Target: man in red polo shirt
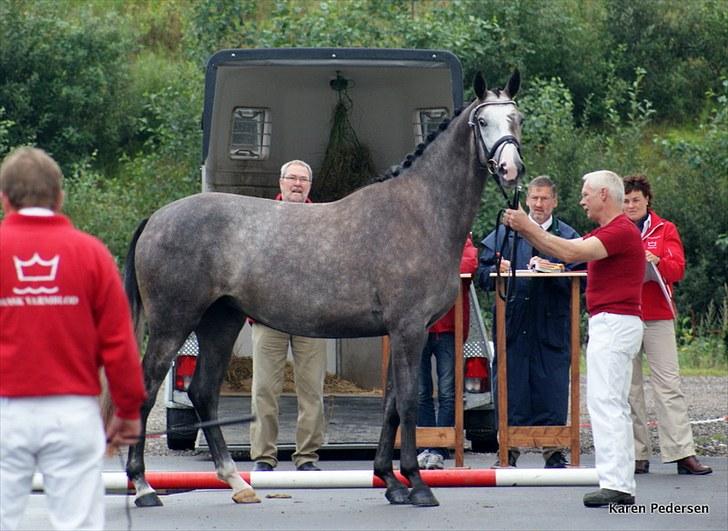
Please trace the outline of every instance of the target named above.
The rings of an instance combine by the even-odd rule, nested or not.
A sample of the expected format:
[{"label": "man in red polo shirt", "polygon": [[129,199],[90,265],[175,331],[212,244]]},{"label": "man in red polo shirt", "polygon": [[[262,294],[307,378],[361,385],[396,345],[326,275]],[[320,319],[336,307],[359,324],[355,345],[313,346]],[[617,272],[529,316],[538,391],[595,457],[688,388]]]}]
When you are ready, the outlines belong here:
[{"label": "man in red polo shirt", "polygon": [[587,404],[591,420],[595,450],[595,465],[599,476],[600,490],[584,495],[584,506],[597,507],[612,505],[631,505],[635,503],[634,458],[634,443],[628,398],[633,360],[641,345],[643,330],[641,318],[641,294],[645,265],[640,234],[634,225],[622,212],[624,189],[622,179],[613,172],[603,170],[585,174],[580,203],[589,218],[600,226],[580,239],[566,240],[542,230],[529,221],[523,210],[506,210],[504,222],[519,232],[535,247],[568,263],[588,261],[586,298],[589,317],[589,338],[587,348]]}]

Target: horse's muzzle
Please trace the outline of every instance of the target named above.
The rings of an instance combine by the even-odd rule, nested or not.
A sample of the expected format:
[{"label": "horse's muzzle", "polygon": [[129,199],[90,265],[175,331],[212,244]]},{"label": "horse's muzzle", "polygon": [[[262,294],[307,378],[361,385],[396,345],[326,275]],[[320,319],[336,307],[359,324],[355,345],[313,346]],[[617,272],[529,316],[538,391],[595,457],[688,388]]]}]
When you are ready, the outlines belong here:
[{"label": "horse's muzzle", "polygon": [[489,172],[497,176],[503,186],[511,187],[517,183],[525,174],[525,167],[515,146],[511,145],[506,145],[503,149],[499,160],[489,159],[487,163]]}]

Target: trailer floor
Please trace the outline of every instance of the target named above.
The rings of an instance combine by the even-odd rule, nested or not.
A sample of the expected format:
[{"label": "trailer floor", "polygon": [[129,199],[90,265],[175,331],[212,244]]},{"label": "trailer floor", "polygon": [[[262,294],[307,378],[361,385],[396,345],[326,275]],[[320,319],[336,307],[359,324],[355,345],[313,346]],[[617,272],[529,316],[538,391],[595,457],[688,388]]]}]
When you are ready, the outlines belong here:
[{"label": "trailer floor", "polygon": [[[346,450],[373,449],[377,447],[383,418],[382,409],[382,397],[375,395],[325,395],[324,400],[326,429],[325,438],[322,450]],[[283,394],[280,399],[278,448],[283,451],[295,449],[295,433],[297,414],[297,402],[295,394]],[[250,395],[221,395],[218,412],[220,419],[238,417],[250,412]],[[230,452],[250,452],[249,425],[231,425],[221,427]],[[207,441],[200,430],[197,441],[197,448],[208,449]]]}]

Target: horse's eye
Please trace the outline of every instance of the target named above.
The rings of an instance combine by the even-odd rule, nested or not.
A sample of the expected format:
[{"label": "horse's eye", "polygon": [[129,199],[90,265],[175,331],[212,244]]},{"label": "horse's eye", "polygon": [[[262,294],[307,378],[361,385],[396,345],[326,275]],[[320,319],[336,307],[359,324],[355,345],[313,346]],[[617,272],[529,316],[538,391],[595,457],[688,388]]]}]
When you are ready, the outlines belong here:
[{"label": "horse's eye", "polygon": [[482,127],[486,127],[487,125],[487,123],[485,119],[481,117],[479,118],[478,119],[479,125]]}]

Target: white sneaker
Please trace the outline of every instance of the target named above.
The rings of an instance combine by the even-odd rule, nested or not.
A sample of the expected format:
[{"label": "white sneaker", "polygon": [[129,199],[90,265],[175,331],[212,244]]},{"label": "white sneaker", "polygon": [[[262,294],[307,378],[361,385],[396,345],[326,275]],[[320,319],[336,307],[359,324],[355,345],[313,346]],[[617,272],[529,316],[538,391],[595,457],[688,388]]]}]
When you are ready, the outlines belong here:
[{"label": "white sneaker", "polygon": [[444,460],[443,456],[438,453],[433,452],[428,455],[425,468],[429,470],[438,469],[444,469]]},{"label": "white sneaker", "polygon": [[426,449],[421,452],[417,457],[417,461],[419,469],[423,469],[427,468],[428,459],[432,455],[429,450],[430,449]]}]

